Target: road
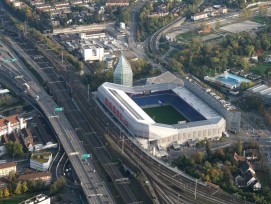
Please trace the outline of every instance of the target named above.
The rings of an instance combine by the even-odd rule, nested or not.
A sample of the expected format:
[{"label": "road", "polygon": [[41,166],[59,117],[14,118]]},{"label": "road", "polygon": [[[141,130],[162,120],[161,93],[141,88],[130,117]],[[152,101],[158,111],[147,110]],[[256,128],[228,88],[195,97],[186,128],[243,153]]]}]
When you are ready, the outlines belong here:
[{"label": "road", "polygon": [[[77,134],[79,134],[81,138],[76,139],[83,147],[86,139],[88,144],[92,144],[95,147],[99,147],[104,146],[99,137],[94,131],[91,126],[82,114],[80,109],[72,97],[76,97],[76,93],[86,96],[86,87],[80,82],[80,78],[69,76],[69,72],[73,72],[73,69],[64,63],[66,67],[64,73],[59,73],[54,67],[63,68],[60,58],[56,58],[55,54],[50,52],[45,52],[46,48],[42,48],[43,44],[35,45],[40,52],[30,47],[31,43],[27,44],[24,39],[14,36],[13,38],[16,42],[11,42],[12,46],[26,59],[28,63],[32,65],[44,80],[46,81],[51,93],[59,106],[63,106],[65,115],[69,118],[73,127]],[[111,158],[106,148],[103,148],[98,151],[90,153],[94,154],[95,153],[104,167],[106,171],[113,180],[118,179],[123,177],[117,166],[107,166],[106,164],[111,162]],[[116,186],[120,192],[125,203],[129,203],[137,201],[128,184],[125,184]],[[96,180],[94,188],[100,188],[101,185],[106,188],[101,180]],[[88,173],[94,180],[96,174],[93,170],[92,166]],[[57,119],[58,115],[52,115],[51,120]],[[70,79],[64,81],[60,74]],[[90,160],[84,163],[85,166],[89,166]],[[87,137],[92,134],[95,137]],[[33,44],[34,39],[31,39]],[[84,153],[89,152],[89,149]]]},{"label": "road", "polygon": [[[81,157],[86,151],[83,145],[79,141],[78,137],[76,133],[68,121],[63,113],[59,113],[56,117],[55,113],[54,108],[59,107],[53,100],[46,92],[43,88],[22,64],[20,60],[18,62],[5,64],[2,63],[1,68],[2,72],[4,73],[21,89],[23,98],[29,98],[36,99],[36,103],[43,111],[44,115],[48,118],[60,141],[64,149],[67,154],[72,165],[78,177],[81,186],[86,196],[89,203],[114,203],[114,201],[98,174],[91,175],[88,173],[94,169],[93,163],[89,162],[87,166],[82,162]],[[23,87],[24,82],[28,84],[30,88],[23,91]],[[23,78],[14,78],[19,75],[23,75]],[[19,59],[19,58],[13,54],[13,57]],[[101,183],[98,188],[97,187],[97,183]],[[36,97],[39,96],[39,99]]]}]

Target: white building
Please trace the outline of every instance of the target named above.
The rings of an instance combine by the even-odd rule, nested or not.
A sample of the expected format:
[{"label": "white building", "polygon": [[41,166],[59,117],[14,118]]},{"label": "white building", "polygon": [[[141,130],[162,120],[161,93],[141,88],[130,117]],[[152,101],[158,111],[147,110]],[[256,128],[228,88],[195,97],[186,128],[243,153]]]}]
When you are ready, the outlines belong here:
[{"label": "white building", "polygon": [[27,200],[20,203],[18,204],[51,204],[51,200],[49,196],[48,198],[48,196],[43,194],[40,194]]},{"label": "white building", "polygon": [[83,51],[82,49],[83,60],[86,61],[103,61],[104,55],[104,48],[96,44],[97,45],[86,45],[82,46]]},{"label": "white building", "polygon": [[1,118],[0,121],[0,136],[7,134],[9,134],[14,131],[19,131],[24,128],[26,128],[26,120],[23,118],[19,118],[18,115],[13,115],[5,118]]},{"label": "white building", "polygon": [[8,163],[0,164],[0,177],[3,177],[8,176],[9,172],[14,171],[16,174],[16,163],[14,162],[10,162]]},{"label": "white building", "polygon": [[82,33],[79,33],[80,40],[81,39],[104,39],[106,36],[105,32],[101,32],[91,31],[93,32],[84,33],[86,32]]},{"label": "white building", "polygon": [[208,18],[208,12],[201,12],[203,13],[198,13],[191,16],[191,19],[195,21]]},{"label": "white building", "polygon": [[[160,146],[165,147],[175,142],[179,144],[183,144],[190,141],[198,141],[206,138],[213,139],[217,139],[221,137],[224,130],[225,132],[226,123],[225,119],[182,84],[171,83],[153,84],[142,86],[136,86],[130,87],[106,82],[98,88],[97,96],[99,100],[119,121],[126,129],[130,133],[138,138],[143,146],[147,145],[154,146]],[[171,106],[179,108],[178,112],[183,110],[182,115],[189,116],[188,121],[179,121],[178,123],[169,125],[156,122],[155,119],[151,118],[140,106],[162,106],[169,103],[175,103]],[[155,105],[147,103],[154,100],[158,103]],[[136,102],[135,97],[141,97],[140,101]],[[151,95],[155,97],[146,99]]]},{"label": "white building", "polygon": [[47,171],[49,168],[52,161],[52,153],[48,152],[44,152],[42,153],[32,154],[30,160],[30,167],[33,169],[41,171]]}]

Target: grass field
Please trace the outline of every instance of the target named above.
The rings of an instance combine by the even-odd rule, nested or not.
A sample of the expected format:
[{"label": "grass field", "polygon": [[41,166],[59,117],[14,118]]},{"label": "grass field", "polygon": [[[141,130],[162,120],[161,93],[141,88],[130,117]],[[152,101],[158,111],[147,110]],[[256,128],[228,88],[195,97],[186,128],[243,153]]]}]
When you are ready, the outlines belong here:
[{"label": "grass field", "polygon": [[259,16],[255,16],[250,19],[250,20],[255,22],[263,24],[267,22],[268,21],[270,21],[271,17]]},{"label": "grass field", "polygon": [[148,108],[143,108],[143,109],[155,122],[160,123],[171,125],[172,124],[177,124],[179,120],[180,121],[184,121],[184,120],[188,121],[183,115],[178,112],[175,108],[170,105],[166,105],[164,106],[160,106]]},{"label": "grass field", "polygon": [[268,70],[270,70],[271,66],[270,62],[269,64],[258,64],[250,70],[252,71],[252,72],[256,74],[260,74],[259,75],[267,73]]}]

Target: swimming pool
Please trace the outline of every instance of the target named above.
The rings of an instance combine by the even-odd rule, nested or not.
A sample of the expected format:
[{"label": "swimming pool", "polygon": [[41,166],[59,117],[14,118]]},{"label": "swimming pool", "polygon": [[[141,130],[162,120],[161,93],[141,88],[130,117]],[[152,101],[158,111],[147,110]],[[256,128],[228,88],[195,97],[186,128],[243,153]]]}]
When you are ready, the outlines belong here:
[{"label": "swimming pool", "polygon": [[215,77],[215,80],[219,80],[218,81],[233,88],[234,87],[236,87],[240,85],[242,81],[243,82],[250,82],[250,80],[244,78],[228,73],[227,72],[227,77],[226,77],[223,75],[222,75]]},{"label": "swimming pool", "polygon": [[251,82],[251,80],[246,79],[232,74],[228,73],[227,74],[228,78],[232,78],[241,82]]}]

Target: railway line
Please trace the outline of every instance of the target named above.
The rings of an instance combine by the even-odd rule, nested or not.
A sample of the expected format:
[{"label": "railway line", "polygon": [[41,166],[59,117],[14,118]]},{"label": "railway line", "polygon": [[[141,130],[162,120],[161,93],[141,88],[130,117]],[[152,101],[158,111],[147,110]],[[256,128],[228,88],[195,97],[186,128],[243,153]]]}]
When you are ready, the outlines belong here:
[{"label": "railway line", "polygon": [[[126,145],[124,152],[132,159],[132,155],[136,155],[139,160],[140,160],[139,165],[142,169],[148,167],[150,171],[145,171],[149,177],[153,179],[153,173],[158,172],[163,172],[163,177],[167,179],[159,178],[163,180],[168,186],[176,188],[171,191],[175,192],[176,196],[181,200],[181,196],[177,196],[185,193],[189,193],[193,195],[195,188],[195,180],[185,176],[180,173],[180,179],[173,179],[176,174],[176,170],[169,168],[152,159],[149,160],[150,156],[143,152],[142,153],[142,149],[137,146],[135,140],[131,148],[136,148],[136,151],[133,149],[129,151],[129,145]],[[91,98],[87,98],[86,88],[83,84],[78,82],[79,83],[74,84],[73,90],[76,90],[76,94],[74,97],[83,113],[85,113],[86,118],[93,124],[96,122],[99,117],[100,122],[96,123],[101,126],[100,129],[104,129],[106,134],[106,127],[113,125],[115,125],[104,119],[108,116],[101,116],[101,112],[92,106],[95,102]],[[242,200],[235,199],[230,195],[217,191],[216,194],[214,189],[211,196],[210,193],[210,188],[205,185],[199,181],[197,184],[197,198],[196,202],[199,203],[201,199],[206,200],[213,203],[249,203]],[[121,147],[119,135],[119,129],[113,135],[114,129],[111,129],[110,134],[109,132],[111,138],[114,138],[115,143]],[[183,185],[183,192],[179,193],[177,189],[182,188]],[[184,195],[183,200],[188,199]],[[129,139],[133,142],[133,137]],[[124,132],[126,130],[121,130]],[[141,166],[144,164],[146,166]]]},{"label": "railway line", "polygon": [[[95,100],[91,97],[87,97],[88,95],[87,87],[83,85],[79,78],[73,74],[74,70],[69,65],[65,64],[65,70],[63,66],[57,66],[58,70],[54,70],[56,68],[41,69],[45,71],[40,75],[46,78],[52,75],[56,76],[55,80],[62,81],[51,86],[51,91],[59,104],[63,105],[65,109],[65,114],[69,115],[70,113],[71,122],[75,128],[81,127],[78,130],[78,135],[83,135],[89,133],[91,133],[89,137],[82,137],[86,142],[90,137],[94,147],[101,147],[103,144],[99,138],[98,133],[105,134],[108,132],[107,128],[117,126],[121,129],[110,128],[109,136],[114,140],[114,142],[121,147],[119,131],[126,132],[114,121],[108,120],[106,115],[95,104]],[[201,183],[189,178],[180,172],[168,167],[149,155],[140,148],[135,139],[128,135],[129,142],[123,141],[125,147],[123,151],[143,170],[156,192],[157,199],[153,199],[155,202],[168,203],[179,201],[179,200],[186,203],[200,203],[200,200],[205,200],[212,203],[248,203],[246,201],[235,199],[230,195],[219,191],[215,193],[215,191],[210,194],[210,188],[202,183]],[[56,56],[48,54],[47,58],[52,62],[57,65],[61,62]],[[73,100],[67,105],[65,101],[61,100],[62,96],[69,98],[71,94],[77,105],[74,104]],[[101,157],[98,152],[104,152],[102,151],[96,151],[98,157],[102,160],[108,156],[106,150]],[[195,187],[197,191],[196,196],[194,200],[185,194],[193,194]],[[63,85],[67,91],[61,91],[53,92],[54,90],[63,90]],[[179,179],[175,179],[177,173],[180,178]],[[91,123],[93,127],[89,128],[89,123]],[[62,127],[70,131],[69,127]],[[78,121],[78,117],[83,120]],[[74,138],[74,140],[79,140],[79,138]],[[126,188],[122,191],[126,193]],[[111,178],[115,178],[113,174]],[[64,113],[60,113],[61,116]]]},{"label": "railway line", "polygon": [[[47,85],[50,89],[51,94],[55,99],[58,105],[64,108],[65,113],[68,118],[79,136],[81,136],[81,139],[70,140],[76,144],[75,140],[82,141],[82,138],[87,138],[88,144],[92,144],[92,148],[103,146],[100,139],[97,139],[96,134],[91,134],[89,133],[94,133],[94,132],[87,120],[84,117],[71,97],[75,94],[72,93],[79,91],[80,87],[74,87],[74,83],[76,79],[71,79],[67,82],[60,77],[61,75],[55,67],[60,64],[57,61],[56,65],[55,65],[50,62],[40,59],[44,61],[36,61],[35,63],[36,67],[35,68],[38,73],[47,80]],[[136,199],[128,185],[122,184],[124,185],[117,185],[117,187],[123,196],[124,203],[131,203],[136,201]],[[112,167],[108,168],[105,165],[105,169],[112,179],[113,180],[123,177],[117,167]],[[111,162],[111,159],[106,150],[102,150],[97,152],[96,152],[101,164],[106,164]],[[29,49],[29,44],[28,46],[23,42],[19,45],[25,50],[27,50],[27,55],[31,56],[32,58],[38,54],[34,49]],[[83,163],[86,167],[87,171],[86,174],[91,174],[90,178],[93,180],[95,172],[93,167],[88,167],[91,161]],[[91,188],[95,189],[99,189],[102,187],[106,189],[105,183],[101,181],[96,180],[92,181],[97,185]],[[16,44],[20,43],[20,38],[15,38]],[[70,66],[66,69],[73,72],[75,70],[69,70]],[[47,53],[47,59],[51,56]],[[86,137],[87,134],[90,134],[90,137]],[[39,50],[43,49],[40,46],[38,49]],[[44,67],[39,69],[42,65]]]}]

